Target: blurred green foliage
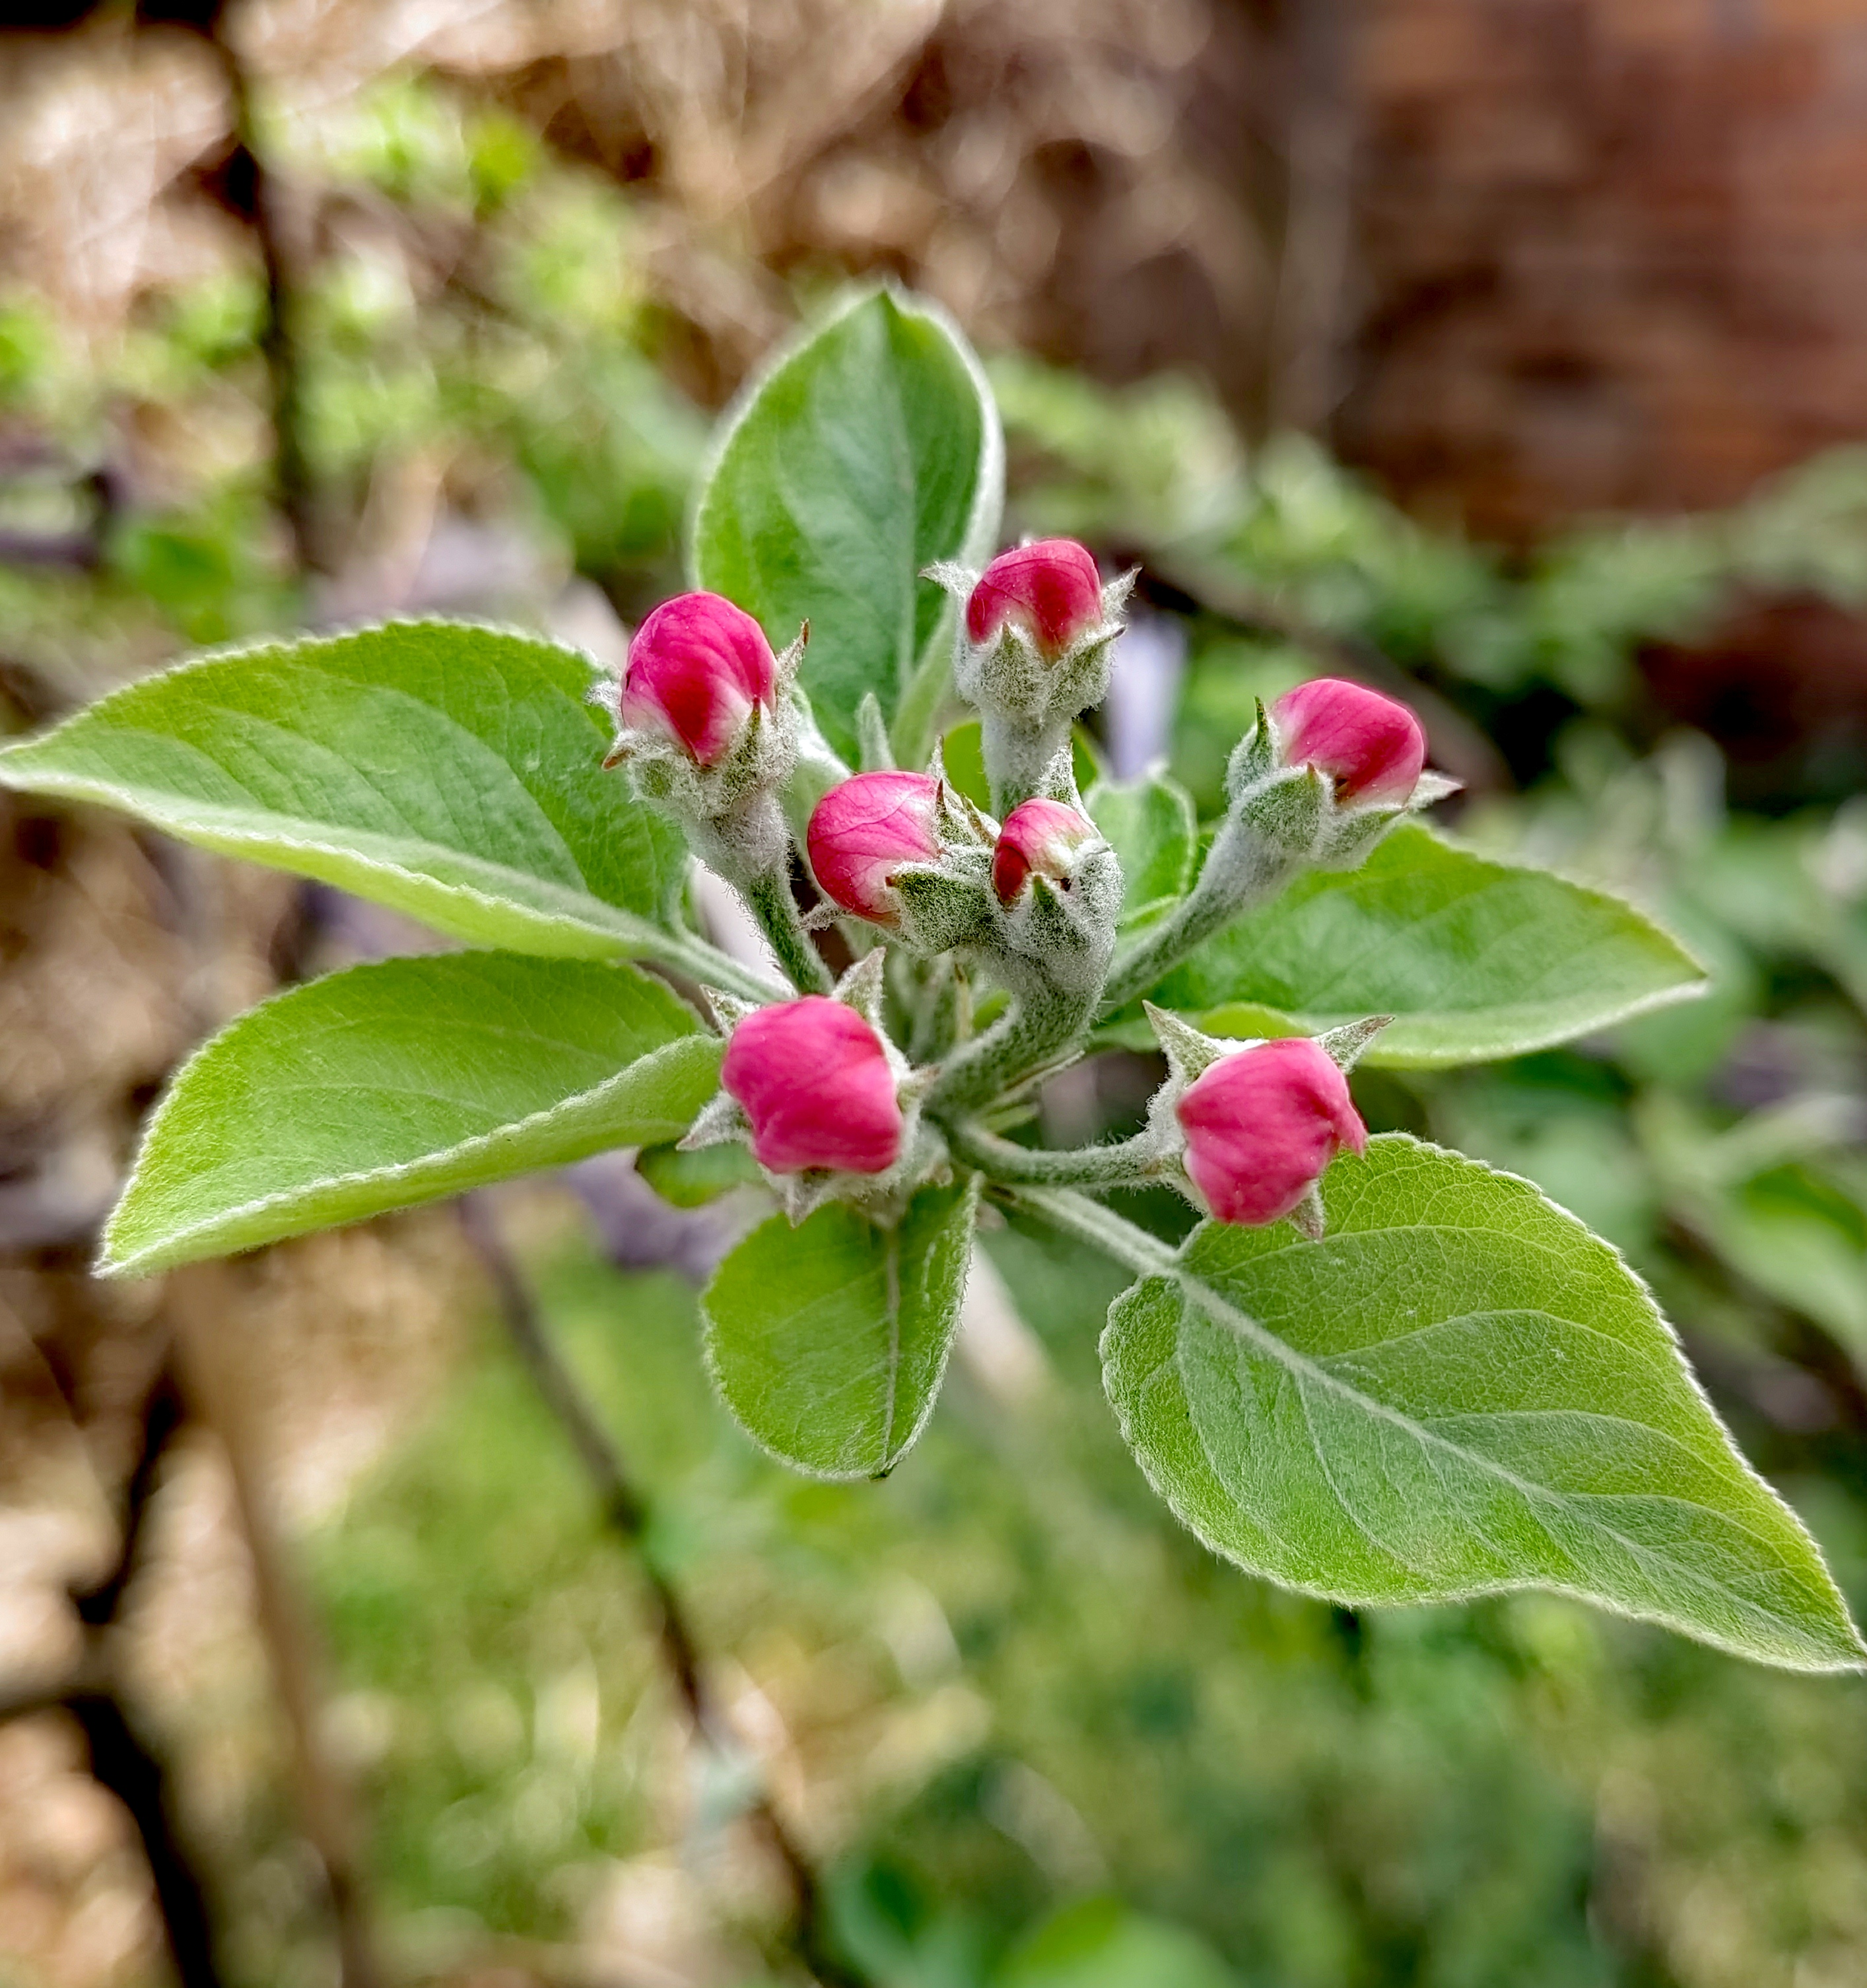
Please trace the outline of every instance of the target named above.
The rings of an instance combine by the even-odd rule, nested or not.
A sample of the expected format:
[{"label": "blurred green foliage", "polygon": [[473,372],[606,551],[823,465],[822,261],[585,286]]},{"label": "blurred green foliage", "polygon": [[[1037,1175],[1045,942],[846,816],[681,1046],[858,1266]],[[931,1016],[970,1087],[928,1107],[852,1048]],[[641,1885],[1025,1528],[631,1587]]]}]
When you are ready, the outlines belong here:
[{"label": "blurred green foliage", "polygon": [[[711,1648],[735,1652],[780,1704],[817,1797],[862,1818],[834,1873],[844,1937],[881,1980],[919,1988],[1241,1983],[1279,1988],[1774,1980],[1781,1957],[1858,1936],[1835,1874],[1859,1868],[1867,1763],[1857,1686],[1767,1674],[1544,1596],[1358,1618],[1242,1579],[1160,1520],[1101,1400],[1094,1345],[1117,1279],[1034,1236],[1005,1232],[992,1251],[1045,1354],[1043,1382],[1017,1403],[999,1398],[964,1364],[922,1448],[886,1483],[853,1489],[802,1482],[755,1455],[712,1407],[697,1359],[692,1293],[665,1273],[618,1274],[579,1249],[546,1259],[540,1289],[555,1330],[655,1498],[655,1552],[691,1598]],[[319,1587],[346,1681],[381,1713],[369,1790],[383,1882],[402,1912],[448,1910],[452,1931],[564,1938],[604,1882],[601,1856],[640,1844],[654,1806],[688,1810],[685,1859],[703,1870],[733,1787],[671,1788],[655,1736],[669,1715],[631,1568],[597,1525],[590,1499],[509,1355],[491,1344],[464,1370],[430,1419],[316,1541]],[[1815,1511],[1856,1600],[1867,1592],[1867,1514]],[[1694,1900],[1707,1867],[1720,1871],[1730,1945],[1695,1955]],[[1143,1918],[1073,1902],[1121,1896]]]}]

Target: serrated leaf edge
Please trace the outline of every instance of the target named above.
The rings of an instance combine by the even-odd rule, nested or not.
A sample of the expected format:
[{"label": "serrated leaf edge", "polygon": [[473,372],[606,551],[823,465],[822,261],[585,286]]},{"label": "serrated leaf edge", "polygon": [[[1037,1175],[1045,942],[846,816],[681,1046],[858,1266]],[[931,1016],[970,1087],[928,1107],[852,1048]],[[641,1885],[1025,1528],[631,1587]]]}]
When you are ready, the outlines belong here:
[{"label": "serrated leaf edge", "polygon": [[[602,1083],[562,1099],[556,1104],[414,1160],[382,1167],[357,1169],[327,1176],[311,1188],[299,1188],[252,1198],[211,1218],[169,1232],[164,1239],[120,1257],[112,1251],[114,1234],[140,1174],[144,1161],[172,1106],[195,1069],[230,1033],[252,1017],[303,992],[308,986],[322,986],[378,967],[381,962],[366,962],[280,991],[246,1009],[198,1046],[177,1067],[138,1138],[137,1151],[124,1183],[101,1234],[93,1273],[101,1278],[121,1278],[147,1274],[196,1258],[175,1253],[194,1239],[261,1213],[329,1189],[401,1179],[499,1143],[567,1110],[597,1099],[655,1062],[696,1043],[712,1047],[715,1040],[697,1026],[634,1060]],[[254,1243],[237,1246],[237,1249],[262,1246]]]},{"label": "serrated leaf edge", "polygon": [[[1643,1279],[1615,1245],[1595,1233],[1530,1180],[1402,1132],[1378,1134],[1369,1143],[1407,1148],[1445,1158],[1527,1190],[1539,1202],[1605,1252],[1630,1283],[1668,1341],[1695,1398],[1720,1435],[1743,1476],[1777,1507],[1825,1577],[1836,1609],[1852,1633],[1857,1654],[1845,1658],[1801,1660],[1760,1651],[1659,1610],[1636,1610],[1586,1588],[1535,1576],[1434,1590],[1423,1601],[1453,1603],[1492,1595],[1534,1591],[1565,1595],[1627,1619],[1650,1622],[1750,1661],[1813,1675],[1867,1670],[1867,1641],[1854,1621],[1817,1543],[1800,1517],[1750,1461],[1732,1438],[1685,1354],[1677,1331]],[[1148,1270],[1111,1302],[1111,1318],[1098,1341],[1104,1388],[1122,1437],[1154,1490],[1184,1527],[1218,1556],[1278,1585],[1344,1606],[1390,1605],[1379,1598],[1291,1581],[1250,1567],[1208,1540],[1174,1490],[1160,1481],[1151,1459],[1136,1442],[1128,1418],[1108,1389],[1106,1349],[1115,1307],[1152,1282],[1172,1284],[1185,1303],[1194,1303],[1288,1370],[1300,1372],[1332,1391],[1351,1395],[1372,1414],[1401,1425],[1412,1439],[1446,1446],[1474,1468],[1503,1478],[1532,1499],[1550,1494],[1487,1459],[1465,1451],[1398,1411],[1375,1402],[1329,1373],[1182,1268]]]},{"label": "serrated leaf edge", "polygon": [[[1474,1054],[1468,1052],[1408,1052],[1392,1039],[1397,1029],[1402,1046],[1409,1022],[1435,1017],[1456,1024],[1457,1010],[1401,1011],[1384,1041],[1363,1060],[1368,1067],[1429,1070],[1468,1067],[1475,1063],[1505,1060],[1569,1042],[1664,1008],[1704,997],[1715,984],[1712,971],[1661,916],[1632,898],[1550,866],[1510,861],[1481,853],[1430,825],[1411,823],[1412,830],[1453,853],[1513,876],[1549,877],[1590,899],[1629,914],[1660,937],[1699,978],[1658,989],[1605,1011],[1583,1026],[1513,1040],[1511,1046]],[[1270,1002],[1240,1001],[1201,1010],[1176,1010],[1199,1016],[1202,1024],[1229,1006],[1252,1006],[1287,1018],[1297,1033],[1314,1033],[1351,1017],[1355,1010],[1329,1016],[1286,1010]],[[1464,1012],[1508,1014],[1511,1005],[1495,1003],[1488,1009]]]},{"label": "serrated leaf edge", "polygon": [[995,535],[1003,502],[1005,446],[1002,423],[989,382],[974,349],[952,315],[929,298],[908,291],[891,279],[854,283],[824,312],[800,325],[790,337],[779,343],[746,379],[720,418],[701,462],[686,521],[685,567],[690,587],[703,586],[697,564],[700,532],[721,465],[744,423],[767,387],[825,334],[878,296],[886,297],[904,316],[923,320],[938,327],[955,349],[979,394],[985,417],[979,460],[980,475],[959,557],[979,557],[986,539]]},{"label": "serrated leaf edge", "polygon": [[[981,441],[972,500],[955,559],[982,564],[999,533],[1005,495],[1006,447],[1001,415],[987,376],[975,350],[955,319],[938,303],[885,279],[854,284],[824,313],[800,326],[749,375],[721,418],[701,462],[686,519],[685,568],[690,587],[705,586],[698,566],[701,539],[719,469],[736,438],[768,386],[836,326],[878,296],[886,298],[902,316],[930,323],[947,339],[972,383],[982,410]],[[915,658],[906,681],[896,685],[891,729],[901,735],[904,715],[915,720],[912,729],[925,732],[941,699],[926,680],[949,673],[957,608],[950,600],[932,628],[925,648]],[[930,741],[897,735],[893,742],[901,764],[918,764]]]}]

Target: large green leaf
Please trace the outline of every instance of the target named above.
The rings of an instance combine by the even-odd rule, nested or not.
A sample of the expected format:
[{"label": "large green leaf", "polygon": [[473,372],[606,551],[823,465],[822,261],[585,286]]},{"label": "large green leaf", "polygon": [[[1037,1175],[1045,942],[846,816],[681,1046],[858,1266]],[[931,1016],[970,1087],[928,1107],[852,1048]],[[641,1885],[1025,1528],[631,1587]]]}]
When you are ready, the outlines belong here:
[{"label": "large green leaf", "polygon": [[475,626],[404,623],[212,655],[143,680],[110,695],[49,732],[0,752],[0,783],[100,803],[130,812],[184,840],[343,887],[465,940],[541,955],[605,958],[637,952],[680,956],[668,911],[683,874],[683,844],[675,829],[632,800],[626,776],[600,769],[607,738],[604,720],[583,702],[592,668],[580,654],[537,639]]},{"label": "large green leaf", "polygon": [[813,1475],[840,1480],[874,1477],[891,1471],[921,1434],[938,1393],[958,1320],[970,1254],[978,1185],[926,1188],[914,1198],[898,1227],[879,1227],[844,1203],[827,1204],[794,1229],[783,1216],[773,1217],[740,1242],[720,1265],[703,1299],[708,1361],[724,1402],[753,1440],[778,1459]]},{"label": "large green leaf", "polygon": [[945,688],[953,628],[947,598],[919,573],[935,561],[982,563],[993,548],[1003,503],[1003,448],[996,408],[973,354],[949,320],[925,303],[885,289],[861,294],[786,353],[752,385],[725,430],[698,504],[691,553],[695,583],[729,597],[756,617],[776,646],[792,641],[807,619],[811,629],[803,678],[825,734],[846,758],[856,758],[855,714],[864,694],[873,691],[892,720],[903,763],[917,763],[932,746],[932,724]]},{"label": "large green leaf", "polygon": [[1273,902],[1212,938],[1153,992],[1156,1003],[1202,1015],[1213,1033],[1234,1035],[1314,1033],[1351,1019],[1383,1013],[1397,1018],[1367,1053],[1369,1063],[1429,1068],[1510,1057],[1556,1043],[1703,991],[1703,970],[1678,942],[1624,901],[1540,871],[1489,862],[1411,823],[1395,830],[1356,871],[1309,873]]},{"label": "large green leaf", "polygon": [[1106,1386],[1126,1437],[1155,1489],[1202,1540],[1243,1566],[1292,1587],[1354,1605],[1446,1599],[1536,1585],[1578,1595],[1764,1662],[1813,1670],[1860,1667],[1864,1648],[1813,1542],[1731,1445],[1647,1291],[1614,1251],[1522,1181],[1400,1134],[1374,1139],[1365,1161],[1340,1160],[1325,1178],[1326,1238],[1306,1242],[1285,1222],[1255,1230],[1206,1222],[1113,1305],[1102,1347]]},{"label": "large green leaf", "polygon": [[137,1273],[232,1252],[478,1187],[523,1172],[569,1162],[609,1147],[670,1140],[684,1130],[715,1089],[720,1046],[666,987],[631,968],[488,952],[393,959],[357,967],[282,994],[242,1015],[184,1064],[151,1119],[130,1180],[106,1231],[101,1269]]}]

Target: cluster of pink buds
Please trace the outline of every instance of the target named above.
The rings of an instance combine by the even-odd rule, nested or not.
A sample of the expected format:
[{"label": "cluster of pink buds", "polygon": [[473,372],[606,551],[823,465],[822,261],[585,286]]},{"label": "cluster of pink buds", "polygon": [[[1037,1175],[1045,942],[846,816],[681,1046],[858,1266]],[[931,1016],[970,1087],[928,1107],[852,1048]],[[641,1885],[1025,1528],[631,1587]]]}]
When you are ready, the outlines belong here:
[{"label": "cluster of pink buds", "polygon": [[[1089,553],[1070,540],[1046,540],[1008,551],[976,575],[942,568],[935,575],[963,600],[955,679],[981,711],[987,766],[1002,823],[952,788],[937,757],[926,773],[890,769],[879,712],[861,714],[866,772],[830,779],[800,839],[824,906],[801,923],[790,893],[791,841],[781,800],[803,742],[807,765],[819,736],[795,679],[804,637],[777,656],[755,619],[716,594],[691,593],[658,607],[636,631],[621,677],[599,694],[617,726],[607,764],[627,766],[641,795],[680,818],[702,854],[744,890],[803,996],[761,1008],[712,996],[727,1042],[719,1092],[683,1144],[743,1140],[797,1220],[828,1197],[854,1201],[883,1219],[946,1159],[945,1136],[1003,1088],[1076,1053],[1094,1016],[1144,991],[1202,936],[1308,865],[1356,860],[1388,823],[1446,789],[1425,768],[1425,735],[1405,706],[1356,684],[1327,678],[1301,685],[1261,715],[1228,768],[1228,810],[1193,891],[1111,964],[1123,888],[1119,863],[1075,791],[1068,728],[1102,694],[1131,575],[1105,586]],[[1320,1233],[1319,1178],[1336,1156],[1367,1144],[1342,1074],[1378,1023],[1311,1039],[1222,1043],[1150,1008],[1171,1071],[1133,1148],[1142,1177],[1169,1177],[1216,1219],[1253,1226],[1287,1218]],[[833,994],[807,930],[841,916],[864,921],[874,935]],[[911,1065],[884,1026],[882,996],[889,949],[941,968],[899,981],[922,1065]],[[966,969],[979,965],[1013,996],[1012,1009],[983,1037],[967,1035]],[[941,988],[955,990],[951,1022],[939,1020]]]},{"label": "cluster of pink buds", "polygon": [[[1003,979],[1009,973],[1023,989],[1037,965],[1085,988],[1105,970],[1121,891],[1118,864],[1097,828],[1077,806],[1040,795],[1020,803],[999,825],[955,793],[939,774],[880,771],[854,775],[822,796],[810,820],[806,847],[817,886],[835,907],[896,935],[923,956],[962,948],[988,958]],[[1053,768],[1053,777],[1067,783],[1067,772]]]}]

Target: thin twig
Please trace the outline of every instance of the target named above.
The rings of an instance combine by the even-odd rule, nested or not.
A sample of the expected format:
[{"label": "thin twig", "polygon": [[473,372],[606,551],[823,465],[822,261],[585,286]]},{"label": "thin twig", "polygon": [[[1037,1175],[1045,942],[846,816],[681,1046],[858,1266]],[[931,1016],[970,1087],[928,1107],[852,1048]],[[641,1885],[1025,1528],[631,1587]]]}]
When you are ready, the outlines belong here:
[{"label": "thin twig", "polygon": [[120,1545],[115,1564],[101,1579],[86,1587],[73,1590],[72,1600],[82,1621],[90,1628],[104,1628],[115,1619],[137,1561],[146,1518],[161,1459],[184,1420],[185,1409],[171,1367],[165,1360],[145,1398],[140,1422],[137,1455],[125,1484]]},{"label": "thin twig", "polygon": [[167,1777],[161,1761],[134,1731],[114,1690],[78,1690],[66,1699],[65,1706],[83,1732],[93,1777],[121,1801],[138,1830],[151,1871],[176,1971],[182,1988],[220,1988],[221,1978],[215,1963],[211,1925],[201,1885],[175,1832]]},{"label": "thin twig", "polygon": [[138,1833],[151,1875],[159,1913],[180,1988],[222,1988],[204,1890],[178,1831],[164,1763],[131,1723],[113,1682],[108,1637],[140,1560],[146,1519],[161,1461],[183,1422],[181,1401],[166,1364],[146,1395],[140,1418],[138,1453],[123,1492],[120,1549],[112,1567],[100,1581],[71,1593],[85,1631],[83,1653],[73,1670],[58,1678],[15,1685],[0,1693],[0,1722],[62,1710],[75,1719],[84,1736],[92,1777],[121,1803]]},{"label": "thin twig", "polygon": [[266,164],[258,136],[251,84],[243,63],[229,36],[225,6],[219,8],[208,39],[221,64],[232,112],[235,144],[228,177],[260,252],[265,281],[266,307],[258,337],[270,387],[276,491],[280,510],[291,536],[296,570],[300,575],[320,570],[322,549],[312,476],[303,440],[303,365],[296,334],[293,287],[284,235],[278,181]]},{"label": "thin twig", "polygon": [[[532,1293],[488,1206],[478,1196],[467,1195],[456,1203],[463,1229],[493,1284],[503,1323],[546,1405],[560,1424],[596,1489],[605,1518],[629,1547],[656,1604],[659,1647],[690,1724],[702,1743],[725,1752],[730,1746],[730,1729],[718,1709],[700,1666],[697,1641],[678,1595],[658,1564],[648,1543],[650,1507],[626,1472],[621,1454],[549,1339]],[[832,1951],[821,1879],[764,1787],[760,1787],[749,1807],[748,1814],[784,1869],[793,1898],[793,1942],[800,1957],[826,1988],[867,1988],[866,1979]]]},{"label": "thin twig", "polygon": [[143,1844],[178,1976],[184,1988],[220,1988],[205,1892],[178,1831],[165,1765],[130,1722],[113,1682],[105,1642],[142,1556],[148,1516],[161,1466],[184,1420],[185,1411],[171,1364],[165,1360],[143,1401],[137,1456],[123,1489],[120,1550],[116,1563],[100,1582],[73,1593],[72,1601],[86,1628],[87,1653],[64,1705],[83,1730],[93,1777],[119,1799],[132,1818]]},{"label": "thin twig", "polygon": [[166,1303],[174,1325],[187,1389],[201,1421],[219,1440],[232,1477],[236,1513],[252,1570],[257,1621],[292,1739],[299,1819],[304,1838],[322,1868],[340,1958],[343,1988],[373,1988],[383,1977],[370,1932],[357,1827],[347,1788],[329,1759],[320,1735],[323,1692],[320,1652],[313,1630],[277,1535],[266,1490],[262,1442],[255,1423],[240,1321],[229,1270],[221,1262],[192,1265],[171,1274]]}]

